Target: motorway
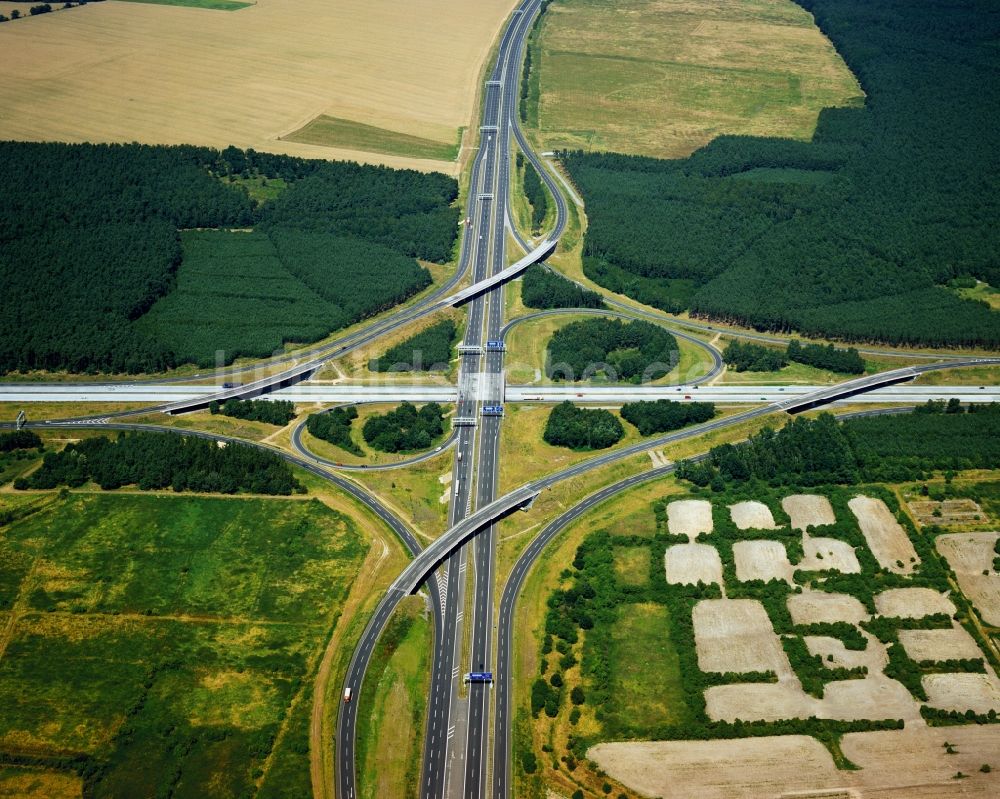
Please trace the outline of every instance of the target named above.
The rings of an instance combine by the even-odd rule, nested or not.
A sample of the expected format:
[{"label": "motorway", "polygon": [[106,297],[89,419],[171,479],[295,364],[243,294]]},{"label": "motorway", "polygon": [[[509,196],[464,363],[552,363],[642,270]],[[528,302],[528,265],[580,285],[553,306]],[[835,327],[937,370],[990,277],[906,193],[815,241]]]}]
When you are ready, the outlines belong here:
[{"label": "motorway", "polygon": [[[704,385],[722,369],[714,348],[712,372],[682,385],[550,385],[504,386],[504,351],[482,347],[486,340],[502,340],[513,324],[544,314],[534,314],[503,326],[503,282],[556,247],[567,216],[564,196],[519,129],[516,111],[523,47],[539,8],[539,0],[522,0],[506,27],[483,94],[483,126],[471,173],[468,217],[458,268],[450,280],[406,309],[333,342],[270,361],[268,365],[290,363],[288,370],[220,392],[215,386],[183,385],[181,380],[90,385],[0,384],[0,402],[156,402],[158,411],[181,412],[205,407],[213,400],[262,396],[305,402],[447,401],[456,405],[453,433],[438,449],[383,468],[395,468],[432,457],[447,446],[454,450],[449,529],[422,550],[412,532],[378,500],[350,480],[321,468],[331,463],[309,453],[301,443],[301,427],[293,435],[296,456],[259,443],[239,442],[271,451],[340,487],[370,508],[400,537],[414,557],[378,603],[359,640],[343,682],[356,699],[340,705],[335,743],[336,793],[342,799],[357,797],[356,730],[363,680],[380,635],[400,600],[425,586],[434,621],[434,647],[420,783],[420,796],[482,799],[490,789],[496,799],[510,796],[510,662],[514,603],[528,570],[544,547],[565,526],[593,506],[638,483],[669,473],[673,467],[653,469],[596,492],[545,527],[521,556],[503,590],[494,641],[495,521],[530,503],[553,485],[644,451],[738,424],[750,419],[844,401],[918,404],[929,398],[959,397],[963,401],[1000,401],[1000,388],[973,386],[899,386],[928,370],[1000,363],[1000,358],[949,356],[951,360],[864,377],[833,386],[788,386]],[[606,452],[496,497],[501,416],[482,415],[483,407],[512,402],[576,402],[615,405],[628,401],[659,398],[755,405],[743,412]],[[479,349],[460,351],[457,386],[407,384],[360,385],[303,383],[324,363],[432,312],[468,301],[465,345]],[[511,136],[549,187],[556,204],[556,226],[536,247],[512,231],[528,255],[510,267],[506,263],[505,240],[509,216]],[[157,430],[224,441],[237,439],[196,431],[118,422],[112,413],[95,418],[29,422],[29,427],[92,426],[125,430]],[[631,316],[711,331],[710,326],[640,310],[609,298],[617,316]],[[497,686],[478,683],[462,689],[461,672],[493,670]],[[453,292],[471,268],[471,287]],[[466,592],[471,589],[473,614],[465,619]],[[786,340],[748,334],[738,335],[770,342]],[[892,356],[882,349],[862,352]],[[674,333],[706,347],[695,337]]]},{"label": "motorway", "polygon": [[[827,387],[805,385],[705,384],[660,385],[603,384],[562,384],[505,385],[504,400],[508,403],[557,403],[568,399],[581,404],[617,405],[642,400],[709,401],[724,404],[741,404],[779,401],[813,395]],[[266,395],[268,399],[281,399],[301,403],[343,404],[419,402],[456,403],[461,392],[465,400],[485,401],[490,393],[483,373],[466,371],[468,378],[458,386],[435,385],[403,387],[388,385],[303,385]],[[196,396],[205,389],[174,386],[137,387],[112,391],[33,386],[12,388],[0,385],[0,402],[13,403],[56,402],[149,402],[151,397],[178,396]],[[963,402],[983,402],[1000,401],[1000,386],[969,384],[965,385],[896,385],[874,389],[850,401],[871,403],[896,402],[913,404],[931,399],[957,397]],[[460,416],[471,409],[465,405],[455,414]],[[31,418],[30,406],[25,411]]]}]

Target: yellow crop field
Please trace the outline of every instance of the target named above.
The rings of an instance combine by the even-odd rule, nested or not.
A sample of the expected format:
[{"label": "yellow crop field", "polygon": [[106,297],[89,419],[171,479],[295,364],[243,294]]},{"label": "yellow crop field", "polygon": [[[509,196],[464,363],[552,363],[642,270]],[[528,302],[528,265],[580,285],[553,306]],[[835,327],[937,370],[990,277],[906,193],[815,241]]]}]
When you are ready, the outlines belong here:
[{"label": "yellow crop field", "polygon": [[683,157],[722,133],[811,138],[821,108],[861,102],[862,93],[853,75],[804,9],[789,0],[567,0],[556,0],[547,11],[538,35],[531,45],[532,78],[526,110],[530,126],[537,129],[546,147],[612,151],[663,157]]},{"label": "yellow crop field", "polygon": [[[0,139],[204,144],[223,148],[228,144],[307,157],[338,158],[457,173],[457,161],[414,157],[411,150],[386,148],[385,141],[416,139],[440,143],[444,152],[454,149],[460,128],[473,129],[474,104],[482,66],[515,0],[437,0],[432,4],[393,0],[258,0],[254,5],[231,11],[110,0],[0,26]],[[313,144],[283,140],[320,115],[385,130],[380,151],[359,149],[359,137]]]}]

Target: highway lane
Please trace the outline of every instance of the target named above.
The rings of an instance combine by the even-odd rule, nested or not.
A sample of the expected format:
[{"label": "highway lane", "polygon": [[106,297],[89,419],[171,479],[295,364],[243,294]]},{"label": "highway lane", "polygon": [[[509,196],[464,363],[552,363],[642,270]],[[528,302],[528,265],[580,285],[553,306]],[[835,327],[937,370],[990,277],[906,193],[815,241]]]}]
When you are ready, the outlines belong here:
[{"label": "highway lane", "polygon": [[[503,131],[503,111],[509,86],[504,85],[502,75],[515,44],[523,34],[522,14],[515,12],[503,35],[494,69],[488,79],[486,90],[498,99],[497,105],[488,105],[483,115],[479,150],[484,159],[483,180],[477,189],[478,213],[474,229],[473,286],[462,298],[471,298],[466,329],[460,358],[456,423],[460,423],[459,442],[453,467],[455,492],[449,519],[451,525],[459,523],[481,499],[482,466],[477,463],[476,437],[482,401],[488,398],[489,381],[483,386],[482,354],[484,317],[490,296],[476,287],[488,287],[496,269],[497,240],[503,238],[493,223],[497,209],[505,206],[508,177]],[[469,623],[463,616],[467,578],[464,568],[467,556],[465,549],[459,547],[450,559],[444,639],[436,645],[432,662],[431,691],[424,745],[421,791],[423,797],[454,796],[461,790],[461,776],[465,759],[464,738],[469,728],[468,704],[461,696],[459,676],[464,624]],[[480,570],[475,560],[477,580]]]},{"label": "highway lane", "polygon": [[[82,418],[63,421],[60,426],[127,431],[154,431],[248,446],[272,453],[345,491],[372,511],[396,534],[410,553],[416,557],[421,550],[421,545],[406,524],[377,499],[353,481],[329,472],[312,461],[265,444],[208,432],[164,426]],[[390,614],[381,605],[369,621],[353,655],[344,689],[350,688],[355,701],[342,704],[338,719],[338,739],[349,743],[352,757],[360,694],[364,672],[376,641]],[[435,641],[446,640],[446,629],[443,604],[436,599],[442,594],[437,579],[433,574],[428,577],[426,588],[429,594]],[[56,425],[44,422],[33,423],[29,421],[25,426],[30,429],[46,429]],[[338,796],[357,796],[352,781],[347,792]],[[0,429],[11,429],[14,423],[2,422]],[[341,766],[338,760],[337,771],[342,783]]]},{"label": "highway lane", "polygon": [[[494,720],[493,757],[493,799],[508,799],[510,793],[512,722],[513,714],[511,678],[512,669],[513,629],[517,601],[528,573],[546,546],[563,530],[590,510],[632,487],[666,476],[675,471],[676,465],[672,464],[634,475],[601,489],[585,498],[548,523],[521,554],[507,578],[502,591],[498,615],[497,644],[497,661],[494,674],[496,703]],[[862,416],[907,413],[911,408],[899,408],[839,414],[840,419]],[[705,460],[706,454],[690,459],[696,461]]]},{"label": "highway lane", "polygon": [[403,468],[434,458],[444,450],[449,449],[456,445],[459,437],[459,428],[453,427],[447,438],[434,448],[406,459],[391,463],[374,465],[358,464],[347,464],[327,459],[312,452],[305,444],[302,439],[302,435],[306,428],[306,420],[292,428],[291,443],[293,449],[303,458],[327,467],[332,467],[344,471],[367,472],[374,472],[391,470]]},{"label": "highway lane", "polygon": [[[813,385],[706,384],[699,382],[694,383],[653,385],[613,384],[506,384],[503,392],[507,403],[557,403],[568,399],[583,404],[618,404],[640,400],[670,399],[678,401],[707,401],[732,404],[772,402],[814,394],[826,387]],[[307,403],[351,404],[415,402],[456,403],[462,390],[457,386],[427,386],[402,392],[390,386],[302,386],[268,395],[270,399]],[[854,400],[860,402],[913,402],[921,399],[958,397],[964,401],[997,401],[1000,397],[1000,386],[973,384],[955,385],[898,385],[876,389]],[[0,403],[25,403],[30,418],[30,404],[38,402],[144,402],[148,396],[146,388],[137,387],[133,390],[112,393],[36,390],[28,392],[0,390]],[[467,391],[473,396],[480,396],[481,375],[488,374],[471,368]],[[122,416],[124,412],[108,412],[87,418],[111,418]]]}]

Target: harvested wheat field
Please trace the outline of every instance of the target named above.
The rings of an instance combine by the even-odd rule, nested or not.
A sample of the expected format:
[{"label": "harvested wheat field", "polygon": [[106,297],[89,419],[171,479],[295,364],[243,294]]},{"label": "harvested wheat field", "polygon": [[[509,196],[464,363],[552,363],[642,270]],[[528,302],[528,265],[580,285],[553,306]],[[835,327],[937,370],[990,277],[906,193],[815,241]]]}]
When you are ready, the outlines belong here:
[{"label": "harvested wheat field", "polygon": [[865,608],[857,598],[846,594],[837,594],[818,591],[804,591],[800,594],[791,594],[786,602],[793,621],[796,625],[802,624],[846,622],[857,625],[861,620],[866,620],[870,617]]},{"label": "harvested wheat field", "polygon": [[936,548],[955,572],[962,591],[974,605],[985,623],[1000,627],[1000,573],[993,570],[994,548],[999,533],[985,533],[951,534],[939,536],[936,540]]},{"label": "harvested wheat field", "polygon": [[667,508],[668,531],[672,534],[679,535],[686,535],[691,541],[701,532],[711,533],[713,529],[712,507],[710,502],[703,500],[680,500],[668,503]]},{"label": "harvested wheat field", "polygon": [[[650,796],[697,797],[701,799],[775,799],[779,796],[800,799],[951,799],[959,797],[994,797],[1000,787],[1000,776],[995,764],[1000,762],[1000,725],[937,728],[909,725],[903,730],[845,734],[840,748],[859,770],[838,770],[824,746],[808,736],[782,736],[716,741],[672,741],[601,743],[591,748],[587,754],[608,774],[639,793]],[[978,770],[986,762],[995,766],[989,774]],[[954,744],[955,754],[946,753],[945,742]],[[959,770],[969,777],[960,780],[952,779]]]},{"label": "harvested wheat field", "polygon": [[781,678],[792,674],[787,658],[762,604],[758,600],[744,599],[734,600],[719,599],[699,601],[694,607],[692,616],[699,667],[706,672],[734,672],[773,671]]},{"label": "harvested wheat field", "polygon": [[930,706],[946,710],[953,710],[963,713],[969,709],[978,714],[988,714],[991,710],[1000,712],[1000,687],[995,676],[990,673],[983,674],[971,673],[944,673],[925,675],[922,680]]},{"label": "harvested wheat field", "polygon": [[733,549],[737,579],[743,582],[754,580],[768,581],[773,579],[782,580],[791,585],[793,571],[783,544],[779,541],[763,540],[735,542]]},{"label": "harvested wheat field", "polygon": [[817,713],[817,717],[844,720],[894,718],[908,722],[922,723],[918,704],[902,684],[876,672],[863,679],[835,681],[826,684],[823,698]]},{"label": "harvested wheat field", "polygon": [[974,500],[965,498],[940,501],[926,500],[912,501],[907,504],[921,525],[972,525],[986,521],[988,517],[980,506]]},{"label": "harvested wheat field", "polygon": [[879,565],[899,574],[910,574],[918,560],[916,552],[905,531],[882,500],[857,495],[848,504],[858,523],[867,543]]},{"label": "harvested wheat field", "polygon": [[757,529],[775,529],[776,526],[771,511],[765,504],[755,501],[745,501],[729,506],[729,510],[734,523],[740,530]]},{"label": "harvested wheat field", "polygon": [[712,720],[733,722],[737,719],[747,721],[778,721],[793,718],[808,718],[817,714],[818,700],[806,695],[796,680],[773,683],[741,683],[713,686],[705,690],[706,715]]},{"label": "harvested wheat field", "polygon": [[802,494],[785,497],[782,501],[782,508],[789,515],[793,529],[805,530],[811,526],[819,526],[835,524],[836,520],[830,503],[827,497],[820,495],[807,495]]},{"label": "harvested wheat field", "polygon": [[722,563],[717,551],[714,547],[704,544],[693,543],[674,545],[667,548],[664,556],[666,577],[667,582],[673,584],[696,584],[700,582],[707,584],[722,584]]},{"label": "harvested wheat field", "polygon": [[[868,640],[868,645],[866,649],[860,651],[847,649],[843,642],[836,638],[825,636],[804,636],[803,639],[811,655],[818,655],[828,665],[832,667],[854,668],[864,666],[872,674],[881,672],[889,660],[884,646],[871,636],[865,636]],[[832,656],[832,660],[827,659]]]},{"label": "harvested wheat field", "polygon": [[[411,157],[420,141],[454,146],[460,127],[470,126],[481,68],[503,21],[513,6],[512,0],[438,0],[432,8],[405,0],[300,0],[293,4],[279,0],[259,0],[253,6],[231,12],[153,4],[104,2],[20,24],[0,26],[0,139],[80,141],[134,141],[163,144],[188,143],[224,147],[228,144],[307,157],[345,158],[457,173],[456,162]],[[368,127],[346,128],[348,145],[315,146],[280,140],[322,114]],[[373,128],[384,133],[392,154],[365,152]]]},{"label": "harvested wheat field", "polygon": [[916,661],[941,661],[953,659],[974,659],[984,657],[978,645],[969,633],[956,623],[951,629],[899,630],[898,635],[899,641],[910,658]]},{"label": "harvested wheat field", "polygon": [[950,599],[935,590],[928,588],[915,587],[911,588],[888,589],[874,597],[875,605],[879,615],[888,617],[911,618],[916,619],[936,614],[942,614],[953,615],[956,610]]},{"label": "harvested wheat field", "polygon": [[807,533],[803,533],[803,560],[798,564],[797,568],[808,571],[815,571],[832,570],[844,573],[859,573],[861,568],[854,549],[847,543],[838,539],[811,536]]}]

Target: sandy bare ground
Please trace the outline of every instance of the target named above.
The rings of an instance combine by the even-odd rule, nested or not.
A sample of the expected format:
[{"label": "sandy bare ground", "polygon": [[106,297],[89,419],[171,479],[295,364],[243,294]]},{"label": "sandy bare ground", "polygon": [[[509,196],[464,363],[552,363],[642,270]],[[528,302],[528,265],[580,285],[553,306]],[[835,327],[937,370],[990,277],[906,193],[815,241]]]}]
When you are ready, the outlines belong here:
[{"label": "sandy bare ground", "polygon": [[705,672],[722,672],[775,671],[780,678],[792,675],[785,653],[762,604],[758,600],[736,599],[701,600],[693,609],[693,622],[699,666]]},{"label": "sandy bare ground", "polygon": [[705,692],[706,712],[711,720],[777,721],[792,718],[807,718],[817,714],[818,701],[804,693],[796,680],[773,683],[736,683],[709,687]]},{"label": "sandy bare ground", "polygon": [[[1000,627],[1000,573],[993,571],[994,547],[1000,532],[950,534],[939,536],[936,540],[936,548],[955,572],[962,591],[975,606],[985,623]],[[984,576],[983,571],[989,572]]]},{"label": "sandy bare ground", "polygon": [[816,495],[800,495],[786,496],[782,501],[782,508],[789,515],[793,529],[805,530],[809,527],[834,524],[836,519],[829,501],[826,496]]},{"label": "sandy bare ground", "polygon": [[[904,730],[847,734],[841,744],[845,755],[861,768],[856,771],[837,771],[828,752],[814,739],[804,736],[783,736],[722,741],[674,741],[605,743],[592,747],[587,755],[608,773],[642,795],[707,799],[775,799],[779,797],[838,799],[951,799],[959,797],[996,797],[1000,782],[996,766],[989,775],[978,772],[982,763],[1000,763],[1000,725],[935,728],[910,725]],[[944,742],[955,744],[956,754],[947,755]],[[957,770],[969,775],[968,779],[952,780]]]},{"label": "sandy bare ground", "polygon": [[686,535],[691,541],[700,533],[704,532],[708,533],[713,530],[712,507],[710,502],[703,500],[680,500],[669,503],[667,507],[668,530],[671,534]]},{"label": "sandy bare ground", "polygon": [[788,560],[784,545],[780,541],[760,540],[735,542],[733,550],[737,579],[741,581],[761,580],[766,581],[773,579],[783,580],[791,585],[793,569]]},{"label": "sandy bare ground", "polygon": [[[862,633],[869,641],[867,649],[858,651],[847,649],[839,639],[825,636],[805,636],[804,641],[811,654],[820,656],[826,666],[850,668],[864,666],[868,668],[870,674],[881,672],[889,660],[884,646],[872,637]],[[833,660],[828,660],[828,656],[832,656]]]},{"label": "sandy bare ground", "polygon": [[854,549],[847,543],[838,539],[811,536],[807,533],[803,533],[803,559],[796,567],[800,569],[811,571],[833,570],[845,573],[859,573],[861,569]]},{"label": "sandy bare ground", "polygon": [[901,718],[908,722],[922,723],[918,704],[909,692],[901,683],[887,678],[880,672],[862,679],[830,682],[826,684],[823,698],[817,713],[818,717],[844,720],[863,719]]},{"label": "sandy bare ground", "polygon": [[956,623],[951,629],[916,630],[898,630],[899,641],[911,659],[918,661],[940,661],[952,659],[982,658],[983,654],[978,645],[969,633]]},{"label": "sandy bare ground", "polygon": [[857,625],[862,620],[867,620],[870,616],[859,600],[852,596],[818,591],[804,591],[803,593],[790,595],[787,601],[789,611],[795,624],[829,623],[843,621]]},{"label": "sandy bare ground", "polygon": [[933,707],[964,712],[970,709],[979,714],[985,714],[991,710],[1000,711],[1000,686],[994,674],[958,673],[926,674],[922,679],[928,698],[928,704]]},{"label": "sandy bare ground", "polygon": [[0,139],[78,141],[138,141],[163,144],[188,143],[224,147],[228,144],[307,157],[364,159],[399,166],[457,172],[457,164],[298,144],[277,140],[322,113],[349,120],[448,143],[455,142],[458,127],[470,125],[481,66],[514,0],[437,0],[431,13],[424,4],[401,0],[296,0],[259,0],[254,6],[233,12],[131,3],[104,2],[20,24],[0,26]]},{"label": "sandy bare ground", "polygon": [[954,614],[956,610],[950,599],[935,590],[928,588],[910,588],[890,589],[874,596],[875,605],[879,615],[892,617],[909,618],[920,618],[934,614],[943,613],[950,615]]},{"label": "sandy bare ground", "polygon": [[673,545],[667,548],[664,557],[667,582],[673,584],[696,584],[700,582],[707,584],[722,584],[722,565],[720,557],[716,549],[710,545],[697,543]]},{"label": "sandy bare ground", "polygon": [[858,523],[867,543],[879,565],[896,573],[903,574],[911,573],[919,559],[906,533],[882,500],[857,495],[848,504]]},{"label": "sandy bare ground", "polygon": [[[987,515],[973,499],[952,499],[942,501],[924,500],[908,502],[908,506],[919,522],[924,525],[936,524],[941,525],[955,525],[974,524],[987,520]],[[939,516],[934,515],[935,511],[939,512]]]},{"label": "sandy bare ground", "polygon": [[731,517],[735,525],[741,530],[754,529],[775,529],[776,527],[771,511],[765,504],[755,501],[745,501],[729,506]]}]

